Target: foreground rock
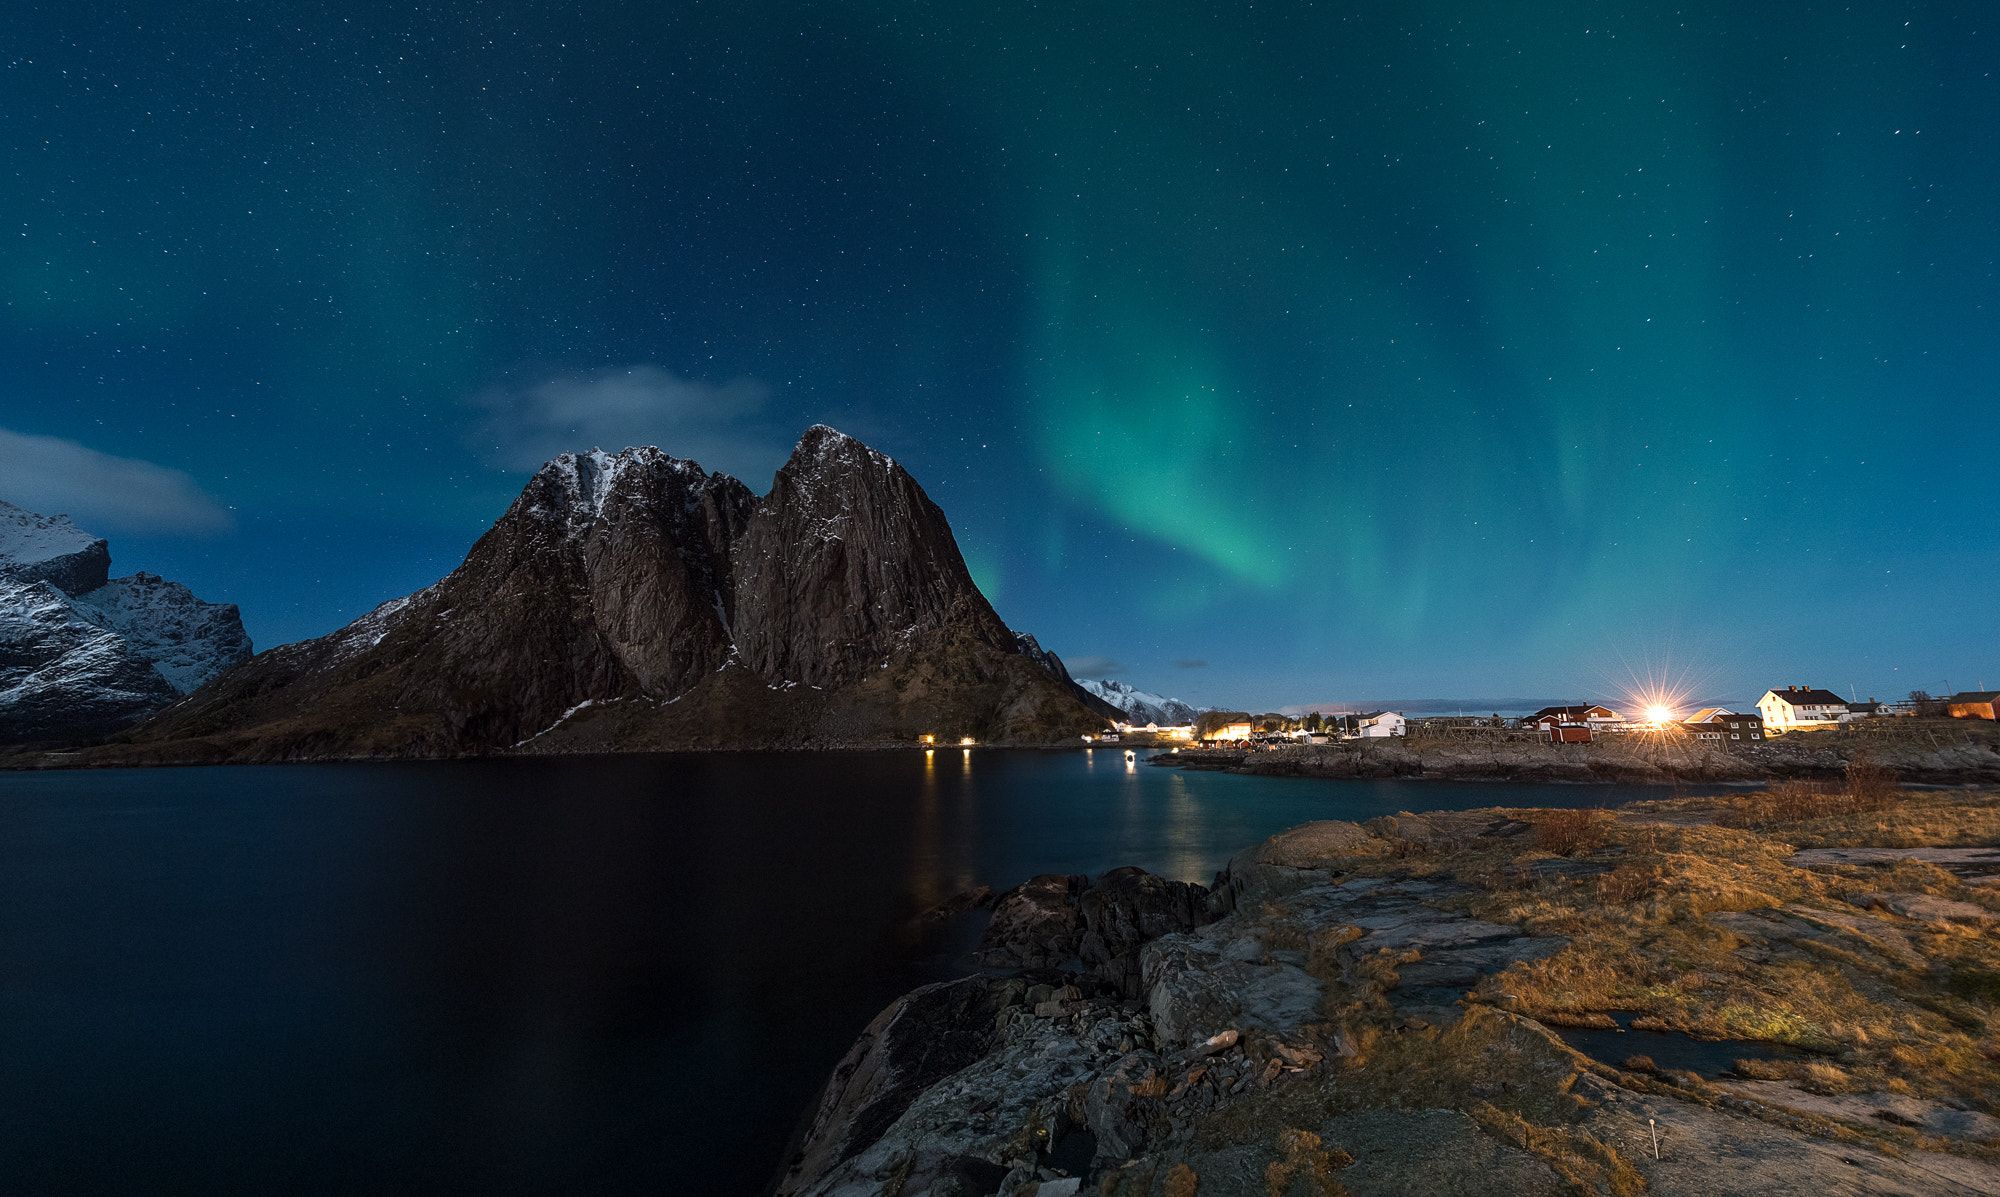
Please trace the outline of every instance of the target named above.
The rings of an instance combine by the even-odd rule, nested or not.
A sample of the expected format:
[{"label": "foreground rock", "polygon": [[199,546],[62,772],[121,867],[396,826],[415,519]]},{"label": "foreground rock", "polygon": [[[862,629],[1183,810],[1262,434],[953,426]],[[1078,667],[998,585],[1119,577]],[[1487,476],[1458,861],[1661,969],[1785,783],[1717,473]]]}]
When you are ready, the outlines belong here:
[{"label": "foreground rock", "polygon": [[805,1147],[788,1167],[790,1176],[819,1175],[839,1166],[875,1142],[934,1084],[982,1059],[992,1042],[995,1000],[986,983],[977,977],[925,986],[899,999],[878,1015],[834,1070],[816,1110],[802,1132]]},{"label": "foreground rock", "polygon": [[203,602],[182,585],[145,572],[110,579],[108,542],[75,527],[65,516],[44,517],[0,501],[0,743],[64,743],[115,732],[176,701],[252,653],[235,605]]},{"label": "foreground rock", "polygon": [[[1838,900],[1844,880],[1787,865],[1754,834],[1702,827],[1676,833],[1596,815],[1606,833],[1578,853],[1605,861],[1591,872],[1527,867],[1545,859],[1584,864],[1538,850],[1538,812],[1478,812],[1308,824],[1239,853],[1208,891],[1123,869],[1096,880],[1050,874],[1001,896],[980,959],[1020,971],[920,990],[883,1013],[841,1067],[776,1189],[780,1197],[1166,1195],[1683,1193],[1746,1194],[2000,1194],[2000,1169],[1985,1160],[2000,1143],[2000,1117],[1963,1098],[1876,1089],[1817,1095],[1841,1070],[1799,1062],[1796,1079],[1760,1074],[1718,1079],[1589,1058],[1572,1049],[1550,1024],[1617,1025],[1544,984],[1554,978],[1580,990],[1602,964],[1601,937],[1618,919],[1572,922],[1586,941],[1550,928],[1552,903],[1600,893],[1659,923],[1665,955],[1723,951],[1752,991],[1807,959],[1853,959],[1857,981],[1909,972],[1937,942],[1933,906],[1878,892]],[[1793,897],[1743,898],[1715,913],[1661,906],[1675,879],[1630,880],[1668,834],[1732,845],[1725,856],[1793,883]],[[864,1076],[886,1033],[920,1003],[958,1021],[919,1020],[930,1040],[978,1055],[919,1088],[913,1063],[873,1087]],[[1744,1009],[1730,979],[1704,971],[1679,983],[1714,988],[1723,1012]],[[1953,921],[1960,948],[1979,926]],[[1137,956],[1137,983],[1114,960]]]},{"label": "foreground rock", "polygon": [[1164,934],[1190,930],[1211,921],[1219,911],[1207,890],[1196,884],[1164,880],[1134,867],[1110,870],[1093,884],[1088,877],[1053,875],[1038,876],[1000,897],[975,961],[987,967],[1028,970],[1062,969],[1072,961],[1081,971],[1128,997],[1139,995],[1142,986],[1141,947]]},{"label": "foreground rock", "polygon": [[710,748],[809,747],[914,741],[921,733],[1002,743],[1069,740],[1103,725],[1065,674],[1016,639],[973,584],[943,514],[897,463],[831,428],[810,428],[762,500],[736,480],[650,448],[563,455],[541,469],[458,569],[432,587],[384,605],[332,635],[266,652],[93,759],[100,764]]}]

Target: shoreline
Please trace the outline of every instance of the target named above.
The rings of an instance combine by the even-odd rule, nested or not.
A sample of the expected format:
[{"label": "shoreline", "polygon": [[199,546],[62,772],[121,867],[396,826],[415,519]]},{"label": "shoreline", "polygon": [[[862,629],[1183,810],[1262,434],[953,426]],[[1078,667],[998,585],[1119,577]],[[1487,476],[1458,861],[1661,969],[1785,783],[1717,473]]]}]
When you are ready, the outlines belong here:
[{"label": "shoreline", "polygon": [[1895,771],[1903,784],[1950,790],[2000,783],[2000,726],[1949,719],[1911,730],[1924,740],[1821,732],[1797,733],[1751,748],[1726,749],[1677,743],[1604,741],[1579,745],[1380,739],[1246,751],[1143,742],[1089,745],[1060,742],[919,746],[902,740],[828,744],[778,744],[609,751],[500,751],[453,755],[389,755],[257,757],[219,752],[204,757],[198,744],[181,742],[193,752],[157,751],[165,745],[102,744],[55,750],[23,747],[0,750],[0,773],[250,765],[375,763],[692,755],[990,751],[1147,753],[1140,761],[1151,767],[1318,780],[1394,780],[1482,784],[1686,786],[1752,788],[1784,780],[1831,781],[1862,751]]},{"label": "shoreline", "polygon": [[[2000,794],[1872,794],[1852,788],[1802,812],[1775,794],[1637,801],[1614,812],[1503,808],[1306,823],[1234,854],[1210,888],[1118,868],[1095,878],[1043,875],[988,900],[995,912],[968,977],[921,987],[883,1009],[832,1073],[773,1183],[773,1197],[844,1197],[887,1190],[908,1197],[1256,1197],[1276,1193],[1544,1195],[1562,1191],[1812,1195],[1851,1188],[1960,1195],[2000,1191],[2000,1059],[1964,1052],[2000,995],[2000,831]],[[1608,1049],[1576,1031],[1622,1027],[1678,1038],[1635,1037]],[[1965,976],[1996,979],[1972,1005]],[[1680,1041],[1725,1045],[1704,1053],[1670,1053]]]},{"label": "shoreline", "polygon": [[1760,785],[1789,780],[1825,782],[1837,779],[1862,754],[1891,769],[1905,782],[1952,787],[2000,784],[2000,726],[1982,721],[1914,720],[1889,732],[1797,732],[1756,745],[1726,747],[1700,744],[1681,737],[1642,735],[1608,737],[1589,744],[1384,738],[1254,750],[1195,748],[1154,754],[1149,765],[1212,770],[1260,776],[1458,780],[1488,783],[1695,785]]}]

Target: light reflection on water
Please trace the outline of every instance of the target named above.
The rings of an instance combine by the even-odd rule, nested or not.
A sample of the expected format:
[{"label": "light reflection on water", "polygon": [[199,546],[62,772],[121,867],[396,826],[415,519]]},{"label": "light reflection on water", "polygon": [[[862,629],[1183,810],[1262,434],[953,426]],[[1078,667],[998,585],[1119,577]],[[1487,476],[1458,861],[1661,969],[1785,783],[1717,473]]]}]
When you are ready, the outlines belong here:
[{"label": "light reflection on water", "polygon": [[1202,817],[1202,807],[1192,794],[1185,774],[1175,770],[1167,779],[1165,827],[1171,851],[1166,869],[1169,876],[1194,881],[1205,862],[1203,852],[1206,842],[1206,822]]},{"label": "light reflection on water", "polygon": [[[1324,817],[1359,821],[1400,811],[1498,806],[1595,806],[1669,794],[1665,787],[1543,786],[1389,780],[1332,781],[1259,777],[1155,767],[1145,759],[1099,763],[1096,750],[1042,752],[989,749],[965,750],[954,773],[935,769],[928,754],[921,772],[922,818],[912,825],[910,893],[928,894],[948,876],[1003,888],[1040,873],[1096,873],[1130,863],[1171,878],[1208,883],[1233,852],[1289,826]],[[873,768],[895,773],[898,753],[867,754]]]}]

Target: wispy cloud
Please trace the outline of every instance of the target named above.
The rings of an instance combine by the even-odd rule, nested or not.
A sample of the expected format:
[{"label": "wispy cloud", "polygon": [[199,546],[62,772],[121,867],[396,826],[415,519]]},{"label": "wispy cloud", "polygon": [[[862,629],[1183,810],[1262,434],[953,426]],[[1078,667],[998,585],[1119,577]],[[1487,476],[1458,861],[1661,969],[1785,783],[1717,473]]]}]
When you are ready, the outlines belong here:
[{"label": "wispy cloud", "polygon": [[1205,668],[1209,664],[1205,660],[1195,659],[1182,659],[1174,662],[1177,668],[1184,669],[1192,669]]},{"label": "wispy cloud", "polygon": [[230,513],[218,500],[204,493],[188,473],[142,460],[108,455],[66,438],[19,433],[0,427],[0,498],[43,515],[67,514],[80,526],[95,532],[179,533],[210,534],[231,530],[235,523]]},{"label": "wispy cloud", "polygon": [[705,468],[733,474],[756,486],[785,459],[791,442],[767,430],[759,418],[769,391],[751,379],[717,385],[685,379],[647,363],[579,376],[544,377],[540,380],[488,388],[469,401],[482,414],[467,440],[490,465],[508,470],[532,470],[561,452],[654,445],[675,456],[699,461]]},{"label": "wispy cloud", "polygon": [[1100,678],[1122,673],[1125,668],[1116,660],[1102,655],[1085,655],[1074,657],[1063,657],[1063,663],[1074,678]]}]

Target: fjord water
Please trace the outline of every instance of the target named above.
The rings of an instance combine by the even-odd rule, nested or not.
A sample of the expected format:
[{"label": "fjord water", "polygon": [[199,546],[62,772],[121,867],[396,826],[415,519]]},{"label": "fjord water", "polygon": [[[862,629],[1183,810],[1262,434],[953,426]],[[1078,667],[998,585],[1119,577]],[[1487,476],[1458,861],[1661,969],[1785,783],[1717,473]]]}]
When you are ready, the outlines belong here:
[{"label": "fjord water", "polygon": [[941,751],[625,757],[0,774],[0,1190],[35,1194],[753,1194],[762,1190],[802,1110],[857,1031],[892,997],[917,983],[963,973],[979,915],[939,924],[913,917],[972,885],[1009,886],[1040,872],[1098,873],[1126,863],[1205,884],[1233,851],[1298,822],[1440,808],[1611,805],[1659,790],[1271,779],[1127,766],[1120,753]]}]

